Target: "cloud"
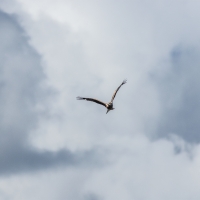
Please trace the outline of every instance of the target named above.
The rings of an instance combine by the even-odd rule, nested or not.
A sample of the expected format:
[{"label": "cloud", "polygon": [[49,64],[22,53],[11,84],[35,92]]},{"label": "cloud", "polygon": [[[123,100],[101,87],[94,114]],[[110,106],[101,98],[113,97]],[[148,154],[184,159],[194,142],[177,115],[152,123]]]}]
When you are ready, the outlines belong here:
[{"label": "cloud", "polygon": [[[48,88],[45,82],[45,76],[41,62],[41,57],[29,44],[29,39],[23,29],[19,25],[15,19],[15,16],[10,16],[0,11],[0,39],[1,43],[0,52],[0,58],[1,62],[0,67],[0,81],[1,85],[0,90],[0,106],[1,110],[0,117],[0,157],[1,161],[0,166],[0,174],[2,175],[42,169],[63,164],[70,165],[74,165],[79,164],[85,160],[89,162],[88,158],[92,158],[94,150],[83,152],[72,153],[68,150],[64,149],[52,152],[45,150],[41,151],[32,146],[29,141],[29,136],[31,132],[37,128],[40,117],[45,115],[46,111],[45,103],[48,103],[48,98],[52,97],[52,90]],[[84,159],[85,155],[87,158]]]},{"label": "cloud", "polygon": [[200,107],[199,84],[199,70],[200,58],[199,60],[200,51],[198,46],[185,47],[183,46],[176,46],[172,51],[167,61],[163,62],[163,65],[166,70],[160,71],[155,78],[158,87],[162,105],[163,112],[158,123],[158,127],[157,131],[158,135],[165,137],[169,134],[176,134],[182,137],[187,141],[196,143],[200,142],[199,130],[200,130],[199,122],[200,118],[199,111]]},{"label": "cloud", "polygon": [[[48,1],[42,0],[38,1],[20,0],[15,2],[18,6],[4,4],[4,11],[15,14],[13,17],[4,14],[13,24],[1,31],[2,38],[9,37],[10,47],[7,54],[17,59],[5,59],[7,63],[11,62],[7,72],[2,66],[1,96],[0,100],[3,110],[1,128],[1,145],[2,150],[0,154],[2,158],[1,169],[2,178],[0,182],[0,195],[4,198],[17,200],[28,199],[65,199],[86,200],[121,199],[128,200],[139,199],[144,200],[193,199],[197,200],[200,196],[199,189],[199,113],[199,67],[199,2],[195,1],[186,2],[178,1],[120,1],[116,2],[98,1]],[[104,107],[87,102],[79,102],[74,99],[78,95],[98,98],[104,101],[109,101],[114,91],[124,78],[128,78],[128,83],[120,89],[114,102],[115,110],[106,115]],[[6,39],[1,41],[4,45],[3,54],[8,49]],[[56,89],[53,94],[45,84]],[[23,49],[18,46],[26,47],[23,54]],[[28,63],[28,67],[22,63]]]},{"label": "cloud", "polygon": [[[86,133],[80,134],[82,130],[74,131],[76,122],[71,118],[72,114],[77,119],[76,113],[78,112],[81,119],[85,114],[92,115],[94,110],[88,113],[88,109],[74,103],[74,97],[81,95],[95,97],[107,102],[121,80],[127,77],[128,83],[116,98],[116,110],[121,109],[121,116],[126,118],[126,126],[121,125],[120,129],[126,132],[144,132],[151,137],[153,135],[164,137],[172,132],[191,142],[198,142],[198,114],[192,114],[193,104],[198,109],[198,98],[191,97],[190,102],[191,106],[183,102],[186,97],[191,96],[183,85],[187,83],[187,87],[197,88],[198,72],[195,77],[196,82],[190,80],[188,76],[193,76],[197,68],[199,51],[198,42],[200,31],[198,27],[198,2],[191,2],[190,4],[177,2],[168,2],[164,0],[160,2],[154,1],[150,3],[133,1],[125,3],[120,1],[115,4],[102,2],[94,3],[83,3],[79,1],[74,2],[52,1],[48,2],[44,1],[33,2],[29,1],[20,1],[23,9],[30,18],[23,19],[22,24],[31,38],[31,43],[43,56],[46,62],[46,70],[49,82],[60,91],[60,99],[55,106],[63,111],[63,121],[72,121],[64,126],[62,131],[72,132],[80,137],[84,137],[83,141],[71,140],[71,135],[65,135],[67,144],[71,149],[95,144],[96,138],[91,141],[92,133],[97,125],[95,117],[89,117],[95,120],[90,123],[90,119],[86,124],[92,124],[87,127]],[[103,126],[98,125],[98,131],[107,126],[112,130],[112,125],[107,125],[106,120],[102,122]],[[113,116],[113,124],[119,124],[121,118]],[[104,110],[96,105],[85,104],[95,109]],[[171,108],[167,107],[168,101],[172,103]],[[192,116],[188,117],[187,108]],[[188,127],[180,129],[183,125]],[[177,125],[171,121],[177,121]],[[69,113],[69,117],[64,113]],[[187,133],[191,130],[192,134]],[[89,144],[85,145],[86,140]]]},{"label": "cloud", "polygon": [[[72,167],[60,169],[51,169],[35,173],[21,175],[17,174],[9,178],[2,178],[0,182],[0,187],[9,198],[17,200],[30,198],[30,200],[37,199],[51,200],[56,199],[96,200],[107,199],[119,199],[123,198],[127,200],[136,199],[140,199],[144,200],[148,199],[153,200],[184,199],[185,197],[196,200],[200,197],[199,186],[199,154],[200,146],[191,146],[190,152],[193,156],[192,160],[189,154],[184,148],[189,144],[178,138],[168,141],[165,139],[160,139],[154,142],[150,141],[145,135],[136,136],[132,141],[129,137],[119,138],[115,138],[115,140],[109,140],[109,142],[100,148],[108,148],[107,157],[111,163],[102,167],[82,167],[78,168]],[[180,153],[175,154],[175,140],[182,141]],[[20,186],[15,186],[20,183]]]}]

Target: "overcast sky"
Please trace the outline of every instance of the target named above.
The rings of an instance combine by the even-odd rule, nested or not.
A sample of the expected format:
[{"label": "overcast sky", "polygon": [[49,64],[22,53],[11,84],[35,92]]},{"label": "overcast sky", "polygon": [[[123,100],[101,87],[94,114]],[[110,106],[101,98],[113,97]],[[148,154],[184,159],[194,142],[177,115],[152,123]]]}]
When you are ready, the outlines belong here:
[{"label": "overcast sky", "polygon": [[[200,200],[200,52],[200,1],[192,0],[109,0],[94,1],[90,0],[0,0],[0,136],[0,199],[5,200],[128,200]],[[123,85],[117,94],[114,103],[115,110],[106,114],[106,108],[91,102],[75,100],[77,96],[93,97],[106,102],[110,101],[113,93],[125,78],[129,81]]]}]

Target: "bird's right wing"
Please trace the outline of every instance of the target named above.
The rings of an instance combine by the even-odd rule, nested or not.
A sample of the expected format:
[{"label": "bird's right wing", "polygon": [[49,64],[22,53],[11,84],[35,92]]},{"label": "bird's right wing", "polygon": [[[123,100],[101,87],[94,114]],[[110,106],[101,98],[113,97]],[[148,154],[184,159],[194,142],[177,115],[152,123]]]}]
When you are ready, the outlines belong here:
[{"label": "bird's right wing", "polygon": [[112,103],[118,91],[123,84],[126,84],[127,80],[125,79],[118,88],[117,88],[112,97],[111,101]]},{"label": "bird's right wing", "polygon": [[100,104],[106,107],[106,103],[100,101],[96,99],[90,98],[88,98],[80,97],[78,95],[77,100],[85,100],[94,102],[98,104]]}]

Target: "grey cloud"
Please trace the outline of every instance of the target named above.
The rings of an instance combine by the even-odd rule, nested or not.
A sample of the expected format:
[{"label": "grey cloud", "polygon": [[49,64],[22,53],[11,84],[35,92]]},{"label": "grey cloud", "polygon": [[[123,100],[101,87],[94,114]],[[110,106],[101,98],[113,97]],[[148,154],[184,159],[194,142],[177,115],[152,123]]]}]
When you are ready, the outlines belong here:
[{"label": "grey cloud", "polygon": [[16,21],[15,16],[11,16],[0,11],[0,94],[0,161],[1,159],[0,168],[0,174],[3,175],[7,174],[42,169],[63,164],[73,165],[88,162],[93,158],[94,149],[89,152],[82,152],[72,153],[67,150],[61,150],[57,152],[43,151],[43,152],[35,150],[28,142],[28,136],[31,130],[37,127],[39,117],[42,113],[36,109],[36,104],[44,104],[50,96],[49,92],[51,90],[42,86],[45,79],[45,75],[42,68],[40,55],[29,45],[28,41],[29,39],[26,34]]},{"label": "grey cloud", "polygon": [[200,142],[200,86],[199,88],[200,80],[200,50],[196,47],[186,47],[178,46],[172,50],[169,61],[166,65],[167,70],[162,73],[156,77],[157,82],[156,83],[161,99],[163,111],[162,110],[162,115],[158,122],[157,135],[166,137],[170,134],[176,134],[188,141],[194,143]]},{"label": "grey cloud", "polygon": [[103,198],[102,198],[97,195],[93,193],[88,193],[88,194],[84,196],[84,200],[103,200]]},{"label": "grey cloud", "polygon": [[0,154],[1,163],[0,164],[0,174],[5,175],[16,173],[33,171],[36,170],[46,169],[51,167],[62,166],[74,166],[81,167],[88,166],[88,162],[90,167],[97,165],[99,165],[99,160],[96,159],[96,150],[94,149],[89,151],[83,152],[72,153],[69,151],[64,149],[56,152],[44,151],[38,151],[34,149],[20,147],[16,145],[14,149],[8,150],[10,149],[6,149],[6,152]]}]

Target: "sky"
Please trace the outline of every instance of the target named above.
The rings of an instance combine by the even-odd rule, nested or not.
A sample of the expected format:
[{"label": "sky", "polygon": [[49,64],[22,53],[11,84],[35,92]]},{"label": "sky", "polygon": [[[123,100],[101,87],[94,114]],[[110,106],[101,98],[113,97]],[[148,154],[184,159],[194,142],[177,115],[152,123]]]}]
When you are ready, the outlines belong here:
[{"label": "sky", "polygon": [[[0,199],[7,200],[118,200],[200,200],[200,90],[200,15],[199,10],[200,2],[193,0],[139,0],[108,0],[86,1],[72,0],[0,0],[0,155]],[[115,110],[111,111],[107,114],[105,107],[91,102],[75,100],[77,96],[96,98],[104,102],[110,102],[113,93],[125,78],[128,82],[121,87],[114,101]]]}]

